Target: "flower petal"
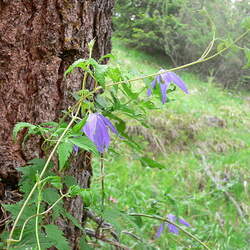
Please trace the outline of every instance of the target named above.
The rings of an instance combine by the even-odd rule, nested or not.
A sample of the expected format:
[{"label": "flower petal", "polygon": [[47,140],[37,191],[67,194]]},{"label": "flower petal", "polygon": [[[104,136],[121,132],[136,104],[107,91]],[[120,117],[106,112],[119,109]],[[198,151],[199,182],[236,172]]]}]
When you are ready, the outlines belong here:
[{"label": "flower petal", "polygon": [[92,113],[94,114],[90,114],[82,130],[88,137],[96,146],[98,151],[102,153],[103,153],[106,148],[108,148],[110,141],[109,132],[108,134],[108,129],[102,118],[98,113]]},{"label": "flower petal", "polygon": [[155,79],[151,82],[151,88],[155,88],[157,83],[157,78]]},{"label": "flower petal", "polygon": [[155,236],[157,238],[159,238],[164,230],[165,223],[164,223],[160,224],[160,225]]},{"label": "flower petal", "polygon": [[118,132],[111,122],[110,121],[110,120],[105,117],[101,114],[99,114],[99,116],[107,127],[109,127],[112,132],[116,134],[118,134]]},{"label": "flower petal", "polygon": [[150,95],[151,97],[152,92],[151,88],[148,88],[147,93],[148,98]]},{"label": "flower petal", "polygon": [[167,94],[167,90],[170,84],[170,83],[171,82],[167,83],[160,84],[161,93],[162,97],[162,103],[164,104],[166,102]]},{"label": "flower petal", "polygon": [[172,214],[168,214],[167,217],[169,220],[175,222],[176,220],[176,216]]},{"label": "flower petal", "polygon": [[169,232],[177,235],[179,234],[179,231],[177,227],[173,225],[168,223],[168,226]]},{"label": "flower petal", "polygon": [[106,148],[108,148],[110,141],[110,139],[107,127],[101,119],[102,118],[99,118],[97,123],[97,127],[96,131],[94,135],[94,143],[96,144],[98,151],[102,153],[104,152]]},{"label": "flower petal", "polygon": [[165,74],[168,74],[168,78],[172,80],[171,81],[184,91],[184,92],[188,94],[189,93],[187,88],[184,82],[176,73],[172,72],[168,72]]},{"label": "flower petal", "polygon": [[188,227],[192,227],[191,226],[188,222],[183,219],[179,219],[179,223],[180,223]]},{"label": "flower petal", "polygon": [[98,118],[96,114],[91,113],[88,118],[82,130],[82,132],[83,132],[88,136],[90,140],[94,142],[94,135],[96,130],[97,122]]}]

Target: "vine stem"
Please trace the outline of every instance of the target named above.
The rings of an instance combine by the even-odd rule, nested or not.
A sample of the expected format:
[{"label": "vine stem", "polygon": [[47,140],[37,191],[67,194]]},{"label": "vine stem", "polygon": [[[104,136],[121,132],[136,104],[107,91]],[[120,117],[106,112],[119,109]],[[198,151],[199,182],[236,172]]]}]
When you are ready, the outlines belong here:
[{"label": "vine stem", "polygon": [[[74,122],[77,118],[77,115],[80,109],[81,105],[79,105],[77,110],[75,114],[72,118],[68,125],[58,140],[56,144],[50,154],[48,158],[40,175],[39,174],[39,179],[43,179],[42,178],[45,173],[54,154],[57,148],[65,135]],[[7,241],[7,250],[10,248],[10,245],[13,240],[12,238],[14,231],[21,216],[30,199],[34,193],[39,184],[39,182],[36,182],[28,196],[25,201],[18,214],[16,219],[15,220]]]},{"label": "vine stem", "polygon": [[102,195],[102,199],[101,203],[102,207],[102,210],[104,210],[105,194],[105,190],[104,177],[105,179],[104,174],[105,176],[104,169],[104,156],[102,152],[101,155],[100,161],[101,167],[101,183]]},{"label": "vine stem", "polygon": [[[36,216],[35,223],[35,231],[36,235],[37,243],[38,250],[41,250],[41,247],[39,237],[39,216]],[[39,214],[41,202],[42,197],[40,196],[42,196],[41,191],[41,189],[39,188],[37,203],[37,214]],[[40,179],[39,182],[37,183],[40,183]],[[38,186],[40,187],[40,185]]]},{"label": "vine stem", "polygon": [[[180,66],[167,70],[155,73],[140,77],[127,80],[125,80],[113,83],[107,84],[106,87],[110,87],[112,86],[121,84],[126,83],[142,80],[150,77],[154,77],[161,74],[174,71],[192,66],[212,59],[221,54],[227,50],[236,43],[240,40],[245,36],[247,35],[250,30],[249,28],[247,31],[242,34],[229,45],[223,49],[212,55],[208,57],[204,58],[202,58],[202,57],[195,61],[184,65]],[[210,52],[211,48],[210,48],[203,54],[208,55],[208,52]],[[99,89],[101,88],[100,86],[95,89]],[[212,42],[213,44],[213,41]]]},{"label": "vine stem", "polygon": [[30,220],[31,219],[35,217],[43,215],[47,213],[51,210],[52,210],[54,206],[56,206],[57,203],[61,201],[64,197],[67,197],[68,193],[63,195],[56,201],[55,202],[55,203],[45,211],[41,213],[37,214],[35,214],[26,219],[21,230],[20,235],[18,240],[16,240],[12,239],[11,242],[20,242],[22,238],[24,230],[26,225]]},{"label": "vine stem", "polygon": [[198,242],[205,248],[208,250],[212,250],[207,246],[195,236],[184,229],[175,223],[163,217],[152,215],[132,213],[127,214],[130,216],[136,216],[145,217],[158,220],[166,222],[173,225],[182,231],[187,235],[193,239]]}]

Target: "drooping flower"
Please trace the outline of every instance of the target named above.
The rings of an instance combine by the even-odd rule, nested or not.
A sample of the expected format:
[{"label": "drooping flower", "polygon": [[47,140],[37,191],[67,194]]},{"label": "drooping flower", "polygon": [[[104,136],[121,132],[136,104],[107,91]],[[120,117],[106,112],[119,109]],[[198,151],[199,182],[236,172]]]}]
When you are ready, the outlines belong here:
[{"label": "drooping flower", "polygon": [[[164,229],[165,224],[168,228],[169,232],[177,235],[179,234],[179,230],[175,225],[165,222],[161,224],[158,229],[156,234],[156,238],[159,238],[162,233],[164,230]],[[172,214],[168,214],[167,217],[169,221],[175,222],[177,221],[177,217],[176,216]],[[188,227],[192,226],[186,221],[184,219],[178,218],[178,222]]]},{"label": "drooping flower", "polygon": [[[149,87],[147,91],[147,95],[150,96],[152,93],[152,89],[154,89],[158,83],[160,86],[160,88],[162,97],[162,101],[163,105],[166,101],[167,97],[167,91],[171,83],[173,83],[179,87],[181,89],[187,94],[189,93],[185,83],[184,82],[178,75],[173,72],[166,72],[159,75],[157,75],[155,79],[151,82],[151,86]],[[162,69],[160,72],[163,71]]]},{"label": "drooping flower", "polygon": [[110,138],[109,131],[110,129],[113,133],[118,134],[117,130],[115,128],[109,120],[109,119],[98,113],[91,113],[88,118],[82,130],[91,141],[96,145],[97,149],[100,153],[102,153],[108,148],[110,143]]}]

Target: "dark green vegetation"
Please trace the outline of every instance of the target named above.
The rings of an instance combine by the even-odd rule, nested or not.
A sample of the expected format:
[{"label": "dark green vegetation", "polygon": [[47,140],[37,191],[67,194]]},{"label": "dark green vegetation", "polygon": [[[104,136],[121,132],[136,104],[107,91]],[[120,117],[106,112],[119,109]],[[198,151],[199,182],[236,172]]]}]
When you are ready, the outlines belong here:
[{"label": "dark green vegetation", "polygon": [[[242,33],[244,29],[243,20],[250,14],[250,6],[248,1],[239,1],[223,0],[214,0],[210,1],[198,0],[180,0],[176,1],[166,0],[117,0],[116,4],[114,20],[115,34],[129,45],[141,49],[155,53],[157,51],[163,53],[168,56],[174,65],[179,65],[193,61],[200,57],[213,38],[213,33],[215,30],[216,38],[212,52],[212,54],[228,44]],[[215,77],[226,87],[236,88],[240,85],[249,88],[249,82],[250,76],[247,67],[243,68],[246,63],[245,54],[250,58],[250,51],[247,47],[250,42],[249,35],[232,49],[221,56],[205,64],[201,64],[191,69],[208,76]]]},{"label": "dark green vegetation", "polygon": [[[180,90],[174,92],[170,97],[174,101],[162,106],[157,96],[154,101],[159,104],[159,110],[149,113],[148,122],[149,128],[145,128],[138,124],[128,121],[127,129],[136,141],[145,147],[148,156],[153,156],[166,167],[162,170],[142,167],[135,155],[131,155],[124,144],[120,141],[116,141],[113,145],[115,149],[119,148],[120,156],[111,155],[105,162],[105,180],[107,197],[111,198],[108,204],[116,210],[165,216],[170,213],[177,214],[189,222],[193,227],[186,229],[195,235],[212,249],[249,249],[249,227],[248,220],[250,197],[248,180],[250,175],[249,167],[250,161],[249,153],[250,141],[250,117],[249,113],[250,103],[247,93],[224,91],[214,83],[212,77],[208,83],[189,73],[179,73],[190,89],[190,95],[182,94]],[[140,217],[134,224],[112,211],[107,216],[108,220],[112,220],[120,231],[125,230],[139,235],[143,240],[143,245],[138,241],[123,233],[123,243],[128,245],[135,249],[203,249],[200,245],[182,233],[178,236],[168,233],[167,228],[158,240],[154,238],[160,221]],[[130,77],[145,72],[154,72],[165,66],[162,58],[156,58],[135,50],[126,48],[121,42],[115,39],[113,53],[118,57],[117,61],[122,65],[126,64],[128,72],[132,72]],[[97,161],[95,165],[95,178],[92,185],[97,197],[100,191],[100,181],[99,165]],[[244,217],[239,216],[242,211]]]}]

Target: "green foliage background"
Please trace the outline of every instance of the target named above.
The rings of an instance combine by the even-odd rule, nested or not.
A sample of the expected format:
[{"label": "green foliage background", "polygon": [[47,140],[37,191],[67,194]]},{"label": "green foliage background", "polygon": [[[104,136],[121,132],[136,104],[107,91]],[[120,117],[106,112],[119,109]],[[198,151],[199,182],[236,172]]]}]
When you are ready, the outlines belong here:
[{"label": "green foliage background", "polygon": [[[200,0],[178,0],[174,1],[168,0],[117,0],[114,15],[114,23],[115,35],[121,39],[130,46],[154,53],[158,52],[164,53],[175,66],[190,62],[199,58],[212,39],[213,35],[212,22],[216,28],[216,39],[214,48],[211,53],[222,48],[245,30],[241,22],[250,14],[250,6],[248,1],[237,1],[233,4],[231,0],[212,0],[208,1]],[[249,35],[231,50],[222,56],[215,59],[207,63],[192,67],[195,71],[211,77],[216,77],[226,87],[237,87],[240,85],[250,89],[249,78],[250,80],[249,68],[245,67],[249,50],[246,46],[250,43]]]}]

